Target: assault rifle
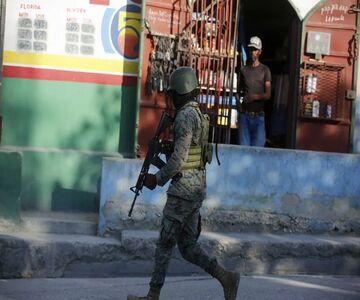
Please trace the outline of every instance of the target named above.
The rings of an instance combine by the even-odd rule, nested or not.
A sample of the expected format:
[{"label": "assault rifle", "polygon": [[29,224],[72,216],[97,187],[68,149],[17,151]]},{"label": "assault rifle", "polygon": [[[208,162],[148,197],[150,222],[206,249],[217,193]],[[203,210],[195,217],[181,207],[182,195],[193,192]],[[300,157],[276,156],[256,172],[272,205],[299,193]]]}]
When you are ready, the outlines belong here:
[{"label": "assault rifle", "polygon": [[165,130],[173,120],[169,114],[165,112],[163,112],[155,133],[154,137],[151,138],[148,144],[148,150],[145,158],[138,178],[135,186],[130,188],[131,191],[135,193],[135,195],[130,209],[127,217],[131,217],[132,212],[137,198],[142,190],[144,184],[145,178],[148,173],[151,164],[155,166],[160,170],[166,163],[158,156],[162,153],[168,154],[170,145],[169,141],[161,141],[160,136]]}]

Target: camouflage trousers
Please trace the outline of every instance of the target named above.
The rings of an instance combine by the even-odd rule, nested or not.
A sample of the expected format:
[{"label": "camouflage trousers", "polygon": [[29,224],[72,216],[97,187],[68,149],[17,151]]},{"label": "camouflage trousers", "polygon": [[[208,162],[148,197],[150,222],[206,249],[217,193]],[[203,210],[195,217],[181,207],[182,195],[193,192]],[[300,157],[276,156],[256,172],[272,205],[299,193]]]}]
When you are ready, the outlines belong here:
[{"label": "camouflage trousers", "polygon": [[200,267],[212,275],[217,263],[216,259],[211,257],[202,249],[198,243],[198,239],[201,231],[201,218],[199,210],[202,204],[202,199],[198,201],[188,201],[178,197],[168,195],[167,201],[163,212],[163,216],[159,238],[157,244],[155,255],[155,264],[150,283],[150,287],[162,287],[164,283],[170,260],[174,247],[177,245],[180,252],[184,259]]}]

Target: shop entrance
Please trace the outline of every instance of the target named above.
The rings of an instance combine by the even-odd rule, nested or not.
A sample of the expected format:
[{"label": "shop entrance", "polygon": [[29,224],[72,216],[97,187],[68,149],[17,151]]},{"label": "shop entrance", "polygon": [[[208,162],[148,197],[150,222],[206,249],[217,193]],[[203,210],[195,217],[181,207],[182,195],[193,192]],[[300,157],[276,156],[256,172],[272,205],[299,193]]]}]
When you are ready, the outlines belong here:
[{"label": "shop entrance", "polygon": [[[358,35],[356,26],[359,1],[353,0],[328,0],[320,1],[307,18],[301,21],[289,1],[285,0],[273,0],[270,5],[264,5],[264,1],[258,0],[241,0],[241,14],[239,35],[241,49],[245,48],[250,37],[257,34],[263,41],[263,52],[261,60],[264,64],[268,65],[272,73],[272,98],[266,102],[265,115],[266,119],[267,147],[288,148],[321,151],[346,153],[350,151],[351,145],[351,116],[356,87],[355,80],[355,67],[358,56]],[[245,57],[241,57],[244,63]]]},{"label": "shop entrance", "polygon": [[262,55],[259,60],[270,68],[272,75],[272,95],[270,101],[266,101],[265,108],[266,135],[267,137],[266,146],[280,148],[294,148],[296,116],[295,102],[298,83],[297,75],[298,71],[299,51],[301,47],[301,23],[294,9],[287,0],[272,0],[270,5],[261,0],[241,0],[241,15],[239,24],[240,28],[239,33],[239,46],[241,51],[241,55],[238,60],[242,65],[246,63],[247,55],[246,51],[247,45],[251,36],[257,36],[261,38],[263,45]]},{"label": "shop entrance", "polygon": [[[173,6],[159,0],[147,5],[146,18],[149,22],[148,32],[144,36],[144,55],[142,76],[143,80],[140,112],[139,137],[140,151],[146,149],[146,144],[161,110],[169,108],[164,91],[169,73],[169,62],[163,58],[170,57],[174,67],[189,65],[196,70],[199,81],[199,101],[201,109],[209,115],[211,120],[211,142],[230,144],[237,144],[236,104],[235,97],[239,68],[246,63],[247,57],[246,48],[251,36],[259,36],[263,43],[263,52],[260,60],[270,68],[272,75],[272,97],[265,105],[267,147],[339,152],[348,152],[350,137],[352,102],[354,98],[354,72],[358,49],[358,40],[356,24],[358,9],[357,0],[334,0],[312,1],[316,6],[308,18],[302,19],[313,5],[300,4],[301,1],[279,0],[266,1],[258,0],[238,0],[220,1],[216,0],[173,1]],[[314,33],[315,37],[330,36],[331,42],[327,54],[309,52],[308,45],[309,35]],[[310,75],[317,77],[318,83],[313,92],[307,92],[306,87]],[[308,115],[310,103],[320,112],[316,115]],[[331,114],[325,115],[325,107],[331,107]],[[160,40],[167,41],[171,47],[159,42]],[[151,86],[146,78],[155,79]],[[172,51],[166,56],[167,49]],[[150,6],[156,2],[156,6]]]},{"label": "shop entrance", "polygon": [[[142,74],[143,82],[141,94],[139,134],[140,154],[145,152],[146,144],[154,126],[148,126],[158,119],[161,110],[169,109],[163,89],[167,76],[161,69],[159,73],[165,76],[150,76],[153,64],[158,62],[160,66],[165,65],[161,53],[167,51],[159,50],[160,40],[165,40],[174,46],[172,50],[176,59],[176,66],[187,65],[191,66],[196,70],[199,81],[199,100],[201,109],[211,117],[211,142],[230,144],[238,144],[237,138],[236,109],[235,96],[238,78],[236,75],[241,65],[245,63],[246,54],[242,52],[242,45],[245,50],[249,39],[253,34],[259,36],[263,41],[264,49],[261,61],[271,68],[273,79],[272,99],[266,104],[267,147],[290,148],[295,147],[296,135],[297,101],[299,80],[299,68],[301,41],[301,22],[294,9],[287,0],[273,0],[269,6],[263,0],[240,0],[218,1],[207,0],[185,1],[173,1],[173,6],[159,0],[157,5],[147,4],[146,17],[148,28],[144,35],[144,45]],[[148,78],[160,78],[156,81],[163,84],[148,85]],[[159,18],[163,15],[169,15],[169,18]]]}]

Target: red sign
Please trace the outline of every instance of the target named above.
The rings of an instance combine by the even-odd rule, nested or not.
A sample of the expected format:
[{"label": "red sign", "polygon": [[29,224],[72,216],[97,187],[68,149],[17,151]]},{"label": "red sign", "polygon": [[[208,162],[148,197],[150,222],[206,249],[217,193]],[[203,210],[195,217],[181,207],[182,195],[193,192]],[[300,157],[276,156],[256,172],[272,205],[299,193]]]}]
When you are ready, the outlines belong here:
[{"label": "red sign", "polygon": [[94,4],[105,5],[109,5],[110,0],[90,0],[90,4]]}]

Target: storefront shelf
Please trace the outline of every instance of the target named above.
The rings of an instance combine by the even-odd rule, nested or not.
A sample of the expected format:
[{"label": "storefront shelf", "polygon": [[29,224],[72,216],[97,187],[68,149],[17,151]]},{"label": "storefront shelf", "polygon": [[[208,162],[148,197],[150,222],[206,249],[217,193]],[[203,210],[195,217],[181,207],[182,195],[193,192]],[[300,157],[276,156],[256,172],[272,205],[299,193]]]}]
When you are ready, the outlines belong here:
[{"label": "storefront shelf", "polygon": [[301,119],[307,121],[316,122],[333,124],[337,124],[341,125],[341,124],[345,125],[349,125],[351,124],[350,120],[346,119],[338,118],[330,118],[320,117],[316,117],[300,116]]}]

